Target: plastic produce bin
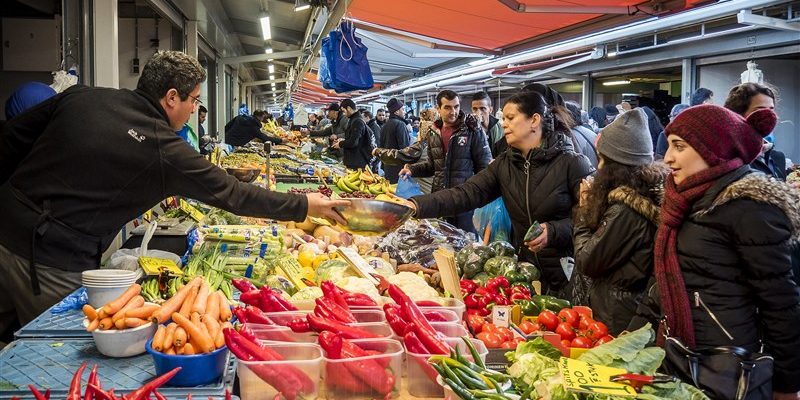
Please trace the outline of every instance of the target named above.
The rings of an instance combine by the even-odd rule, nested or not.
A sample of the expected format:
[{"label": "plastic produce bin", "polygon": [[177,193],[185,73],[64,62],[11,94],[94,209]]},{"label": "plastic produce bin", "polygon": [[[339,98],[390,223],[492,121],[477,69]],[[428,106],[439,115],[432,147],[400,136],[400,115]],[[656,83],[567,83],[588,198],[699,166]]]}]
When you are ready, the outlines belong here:
[{"label": "plastic produce bin", "polygon": [[[305,316],[314,311],[303,311],[300,310],[296,311],[268,312],[264,313],[276,324],[286,326],[294,319],[299,318],[305,318]],[[361,310],[351,310],[357,322],[355,323],[366,323],[385,322],[385,316],[382,310],[373,310],[363,309]]]},{"label": "plastic produce bin", "polygon": [[448,309],[421,309],[422,313],[429,322],[434,323],[434,322],[439,323],[445,322],[456,323],[460,323],[462,320],[460,316],[455,311]]},{"label": "plastic produce bin", "polygon": [[466,307],[463,301],[458,300],[454,298],[446,298],[442,300],[442,305],[438,306],[418,306],[423,312],[427,310],[435,310],[444,309],[452,311],[462,320],[466,309]]},{"label": "plastic produce bin", "polygon": [[258,339],[266,341],[283,342],[316,343],[317,339],[315,332],[298,333],[294,332],[289,328],[285,326],[257,324],[249,323],[245,325],[252,330]]},{"label": "plastic produce bin", "polygon": [[460,338],[466,336],[470,336],[468,331],[461,323],[443,322],[431,322],[430,324],[433,329],[447,337],[452,338]]},{"label": "plastic produce bin", "polygon": [[[406,348],[406,355],[407,359],[406,363],[409,395],[416,397],[443,397],[444,393],[442,386],[437,383],[436,379],[439,374],[426,362],[433,354],[423,354],[410,352]],[[461,338],[446,338],[445,341],[450,347],[459,349],[462,355],[469,360],[473,360],[470,352],[467,346]],[[481,359],[485,361],[488,351],[484,344],[478,339],[469,339],[477,350]]]},{"label": "plastic produce bin", "polygon": [[152,338],[146,342],[146,350],[153,358],[157,377],[162,375],[177,367],[183,367],[167,384],[167,386],[192,387],[207,384],[218,380],[223,374],[226,367],[228,356],[228,348],[224,346],[210,353],[191,355],[169,355],[155,351],[151,346]]},{"label": "plastic produce bin", "polygon": [[[390,393],[390,398],[397,398],[401,387],[403,354],[404,349],[401,343],[395,340],[387,339],[361,339],[352,341],[364,350],[378,352],[378,354],[362,357],[343,359],[336,359],[324,358],[323,381],[325,388],[325,398],[330,399],[362,399],[385,398],[386,392]],[[365,376],[352,372],[359,368],[364,368],[365,364],[371,367],[382,368],[386,374],[391,374],[391,382],[388,375],[383,375],[379,372],[372,373]],[[383,393],[378,392],[383,389]]]},{"label": "plastic produce bin", "polygon": [[237,370],[240,386],[240,399],[248,400],[273,399],[278,393],[280,389],[273,387],[274,382],[285,381],[288,377],[294,384],[289,387],[297,390],[298,398],[314,399],[318,396],[322,362],[323,358],[321,348],[316,344],[267,342],[267,346],[282,356],[285,360],[251,362],[239,360]]}]

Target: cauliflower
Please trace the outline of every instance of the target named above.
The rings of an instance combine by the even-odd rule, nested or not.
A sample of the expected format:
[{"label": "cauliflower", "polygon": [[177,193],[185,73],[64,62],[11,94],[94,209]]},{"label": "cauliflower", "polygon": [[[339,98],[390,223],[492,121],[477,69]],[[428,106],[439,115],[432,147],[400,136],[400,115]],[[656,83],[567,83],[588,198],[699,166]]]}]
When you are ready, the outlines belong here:
[{"label": "cauliflower", "polygon": [[396,285],[402,289],[413,301],[430,300],[440,302],[442,301],[438,292],[427,284],[423,278],[414,273],[405,271],[388,277],[387,281],[392,284]]},{"label": "cauliflower", "polygon": [[334,285],[351,292],[358,293],[362,293],[367,295],[377,302],[380,302],[381,298],[380,294],[372,282],[364,278],[354,277],[345,277],[336,281]]}]

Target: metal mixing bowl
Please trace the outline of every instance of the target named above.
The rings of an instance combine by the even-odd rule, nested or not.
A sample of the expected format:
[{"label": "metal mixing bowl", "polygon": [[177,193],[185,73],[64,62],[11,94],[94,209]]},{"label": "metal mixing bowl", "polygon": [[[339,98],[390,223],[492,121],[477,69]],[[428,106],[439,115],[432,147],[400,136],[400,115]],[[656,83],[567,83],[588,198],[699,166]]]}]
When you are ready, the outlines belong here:
[{"label": "metal mixing bowl", "polygon": [[256,168],[225,168],[226,172],[241,181],[246,183],[250,183],[256,180],[261,171],[260,169]]},{"label": "metal mixing bowl", "polygon": [[346,199],[350,201],[350,206],[344,207],[337,207],[336,209],[348,223],[345,229],[349,231],[356,232],[385,233],[393,230],[399,227],[413,214],[413,210],[409,207],[401,204],[387,201],[368,199]]}]

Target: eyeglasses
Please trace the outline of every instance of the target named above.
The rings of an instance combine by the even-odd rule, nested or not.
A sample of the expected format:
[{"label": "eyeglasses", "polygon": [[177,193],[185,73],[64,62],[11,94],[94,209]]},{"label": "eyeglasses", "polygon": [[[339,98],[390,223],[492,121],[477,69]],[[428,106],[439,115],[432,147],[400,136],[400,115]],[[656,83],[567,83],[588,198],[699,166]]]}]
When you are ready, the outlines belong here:
[{"label": "eyeglasses", "polygon": [[187,95],[193,99],[193,105],[196,106],[202,104],[202,101],[198,98],[200,97],[191,96],[193,95],[189,94]]}]

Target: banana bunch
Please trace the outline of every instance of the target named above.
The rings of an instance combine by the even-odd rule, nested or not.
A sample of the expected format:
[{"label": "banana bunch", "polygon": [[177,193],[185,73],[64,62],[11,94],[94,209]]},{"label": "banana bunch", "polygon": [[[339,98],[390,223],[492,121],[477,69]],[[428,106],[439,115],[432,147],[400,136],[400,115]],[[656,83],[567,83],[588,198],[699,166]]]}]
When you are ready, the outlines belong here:
[{"label": "banana bunch", "polygon": [[160,303],[164,301],[160,292],[158,278],[147,278],[142,284],[141,294],[147,302]]},{"label": "banana bunch", "polygon": [[271,119],[266,123],[262,124],[262,126],[263,130],[267,132],[265,133],[270,133],[277,136],[282,135],[286,135],[286,132],[277,124],[276,120],[272,119]]},{"label": "banana bunch", "polygon": [[394,193],[393,185],[389,184],[388,180],[374,173],[368,168],[348,171],[345,176],[335,177],[334,182],[339,189],[346,193],[351,193],[355,191],[377,195],[389,193]]}]

